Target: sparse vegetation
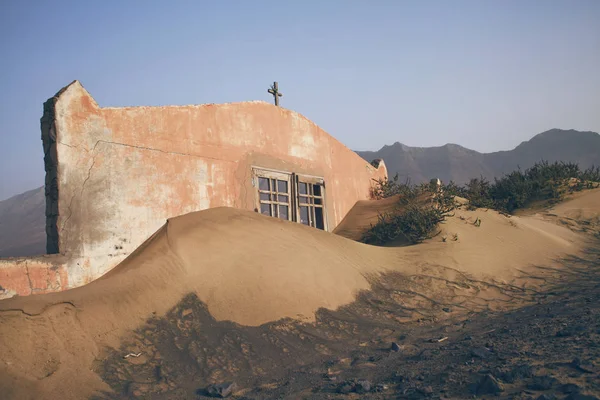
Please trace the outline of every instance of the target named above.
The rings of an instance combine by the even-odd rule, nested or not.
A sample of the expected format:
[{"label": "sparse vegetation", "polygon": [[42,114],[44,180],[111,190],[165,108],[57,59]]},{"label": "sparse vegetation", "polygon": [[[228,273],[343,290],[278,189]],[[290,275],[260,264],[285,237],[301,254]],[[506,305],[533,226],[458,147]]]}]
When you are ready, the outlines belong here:
[{"label": "sparse vegetation", "polygon": [[593,167],[582,171],[577,164],[560,162],[550,163],[546,161],[541,161],[525,171],[517,170],[507,174],[491,183],[483,177],[472,180],[461,190],[463,197],[467,199],[470,209],[483,208],[490,208],[509,213],[528,206],[537,201],[543,201],[551,203],[559,201],[568,193],[596,187],[600,181],[600,167]]},{"label": "sparse vegetation", "polygon": [[[395,210],[379,215],[378,220],[362,237],[362,242],[379,245],[397,241],[414,244],[437,235],[437,226],[445,220],[448,216],[452,216],[457,204],[455,200],[456,196],[466,199],[468,209],[487,208],[494,209],[508,216],[513,212],[537,202],[555,203],[561,200],[565,194],[600,186],[600,167],[592,167],[582,171],[576,163],[553,162],[541,161],[525,171],[519,169],[491,182],[484,177],[471,179],[466,185],[460,186],[452,182],[438,186],[435,182],[416,185],[408,181],[401,183],[397,174],[390,180],[379,180],[372,192],[373,199],[381,199],[399,195],[398,205]],[[477,227],[481,226],[481,219],[477,218],[473,224]],[[459,240],[455,234],[454,241]],[[448,240],[443,236],[442,241]]]},{"label": "sparse vegetation", "polygon": [[378,220],[362,237],[362,242],[379,245],[397,241],[401,241],[413,244],[421,242],[438,234],[436,230],[438,224],[444,221],[446,217],[452,215],[452,211],[456,208],[453,187],[449,185],[438,187],[434,184],[413,185],[408,181],[400,183],[397,175],[391,180],[380,180],[373,192],[373,196],[378,199],[390,197],[396,195],[400,195],[396,210],[379,215]]}]

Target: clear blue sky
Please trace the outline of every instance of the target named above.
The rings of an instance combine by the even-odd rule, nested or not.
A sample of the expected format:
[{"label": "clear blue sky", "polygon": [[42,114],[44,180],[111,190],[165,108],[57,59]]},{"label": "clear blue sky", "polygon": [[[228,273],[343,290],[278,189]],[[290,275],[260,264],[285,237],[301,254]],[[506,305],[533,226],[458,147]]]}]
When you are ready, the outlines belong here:
[{"label": "clear blue sky", "polygon": [[5,0],[0,2],[0,199],[42,185],[44,177],[39,121],[43,102],[72,80],[79,79],[101,106],[189,104],[259,100],[272,101],[266,91],[274,79],[280,83],[283,107],[299,111],[354,150],[374,150],[397,141],[414,146],[433,146],[453,142],[482,152],[510,149],[540,132],[552,128],[600,131],[600,0],[409,1],[354,0],[242,1],[167,0],[41,1]]}]

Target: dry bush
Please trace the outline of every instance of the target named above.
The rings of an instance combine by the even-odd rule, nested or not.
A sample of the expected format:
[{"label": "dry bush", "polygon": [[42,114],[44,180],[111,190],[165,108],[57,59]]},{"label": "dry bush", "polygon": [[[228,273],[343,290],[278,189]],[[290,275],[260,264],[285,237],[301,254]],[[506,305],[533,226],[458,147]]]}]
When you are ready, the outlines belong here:
[{"label": "dry bush", "polygon": [[490,208],[509,213],[528,206],[534,202],[542,201],[553,203],[563,200],[565,194],[595,187],[600,180],[600,167],[592,167],[582,171],[576,163],[553,162],[541,161],[523,172],[519,169],[507,174],[491,183],[484,178],[473,179],[465,185],[463,193],[469,204],[469,209],[482,208]]},{"label": "dry bush", "polygon": [[400,195],[400,199],[394,211],[378,215],[378,222],[362,235],[362,241],[369,244],[381,245],[400,240],[413,244],[421,242],[436,235],[436,229],[439,223],[443,222],[447,217],[453,215],[452,211],[456,208],[454,186],[449,185],[438,187],[434,184],[412,185],[409,180],[404,183],[399,183],[397,174],[392,180],[380,180],[373,191],[373,196],[378,199]]}]

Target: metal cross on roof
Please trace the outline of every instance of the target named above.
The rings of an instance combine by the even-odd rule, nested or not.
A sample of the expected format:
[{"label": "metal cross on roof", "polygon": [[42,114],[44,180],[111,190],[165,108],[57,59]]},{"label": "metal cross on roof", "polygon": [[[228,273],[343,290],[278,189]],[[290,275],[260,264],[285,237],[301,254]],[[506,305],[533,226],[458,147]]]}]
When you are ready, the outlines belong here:
[{"label": "metal cross on roof", "polygon": [[284,96],[279,91],[277,82],[274,82],[274,83],[269,90],[268,88],[268,93],[272,94],[274,97],[276,107],[277,106],[279,106],[279,97],[280,97]]}]

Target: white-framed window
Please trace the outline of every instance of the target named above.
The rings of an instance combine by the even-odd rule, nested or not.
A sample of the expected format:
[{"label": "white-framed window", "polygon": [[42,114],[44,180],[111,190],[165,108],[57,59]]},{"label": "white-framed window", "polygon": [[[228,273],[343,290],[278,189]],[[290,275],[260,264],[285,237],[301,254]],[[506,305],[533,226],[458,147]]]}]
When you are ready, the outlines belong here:
[{"label": "white-framed window", "polygon": [[256,210],[261,214],[296,222],[323,230],[327,230],[327,217],[325,201],[325,182],[323,178],[289,172],[273,170],[257,167],[252,167],[252,176],[255,192]]}]

